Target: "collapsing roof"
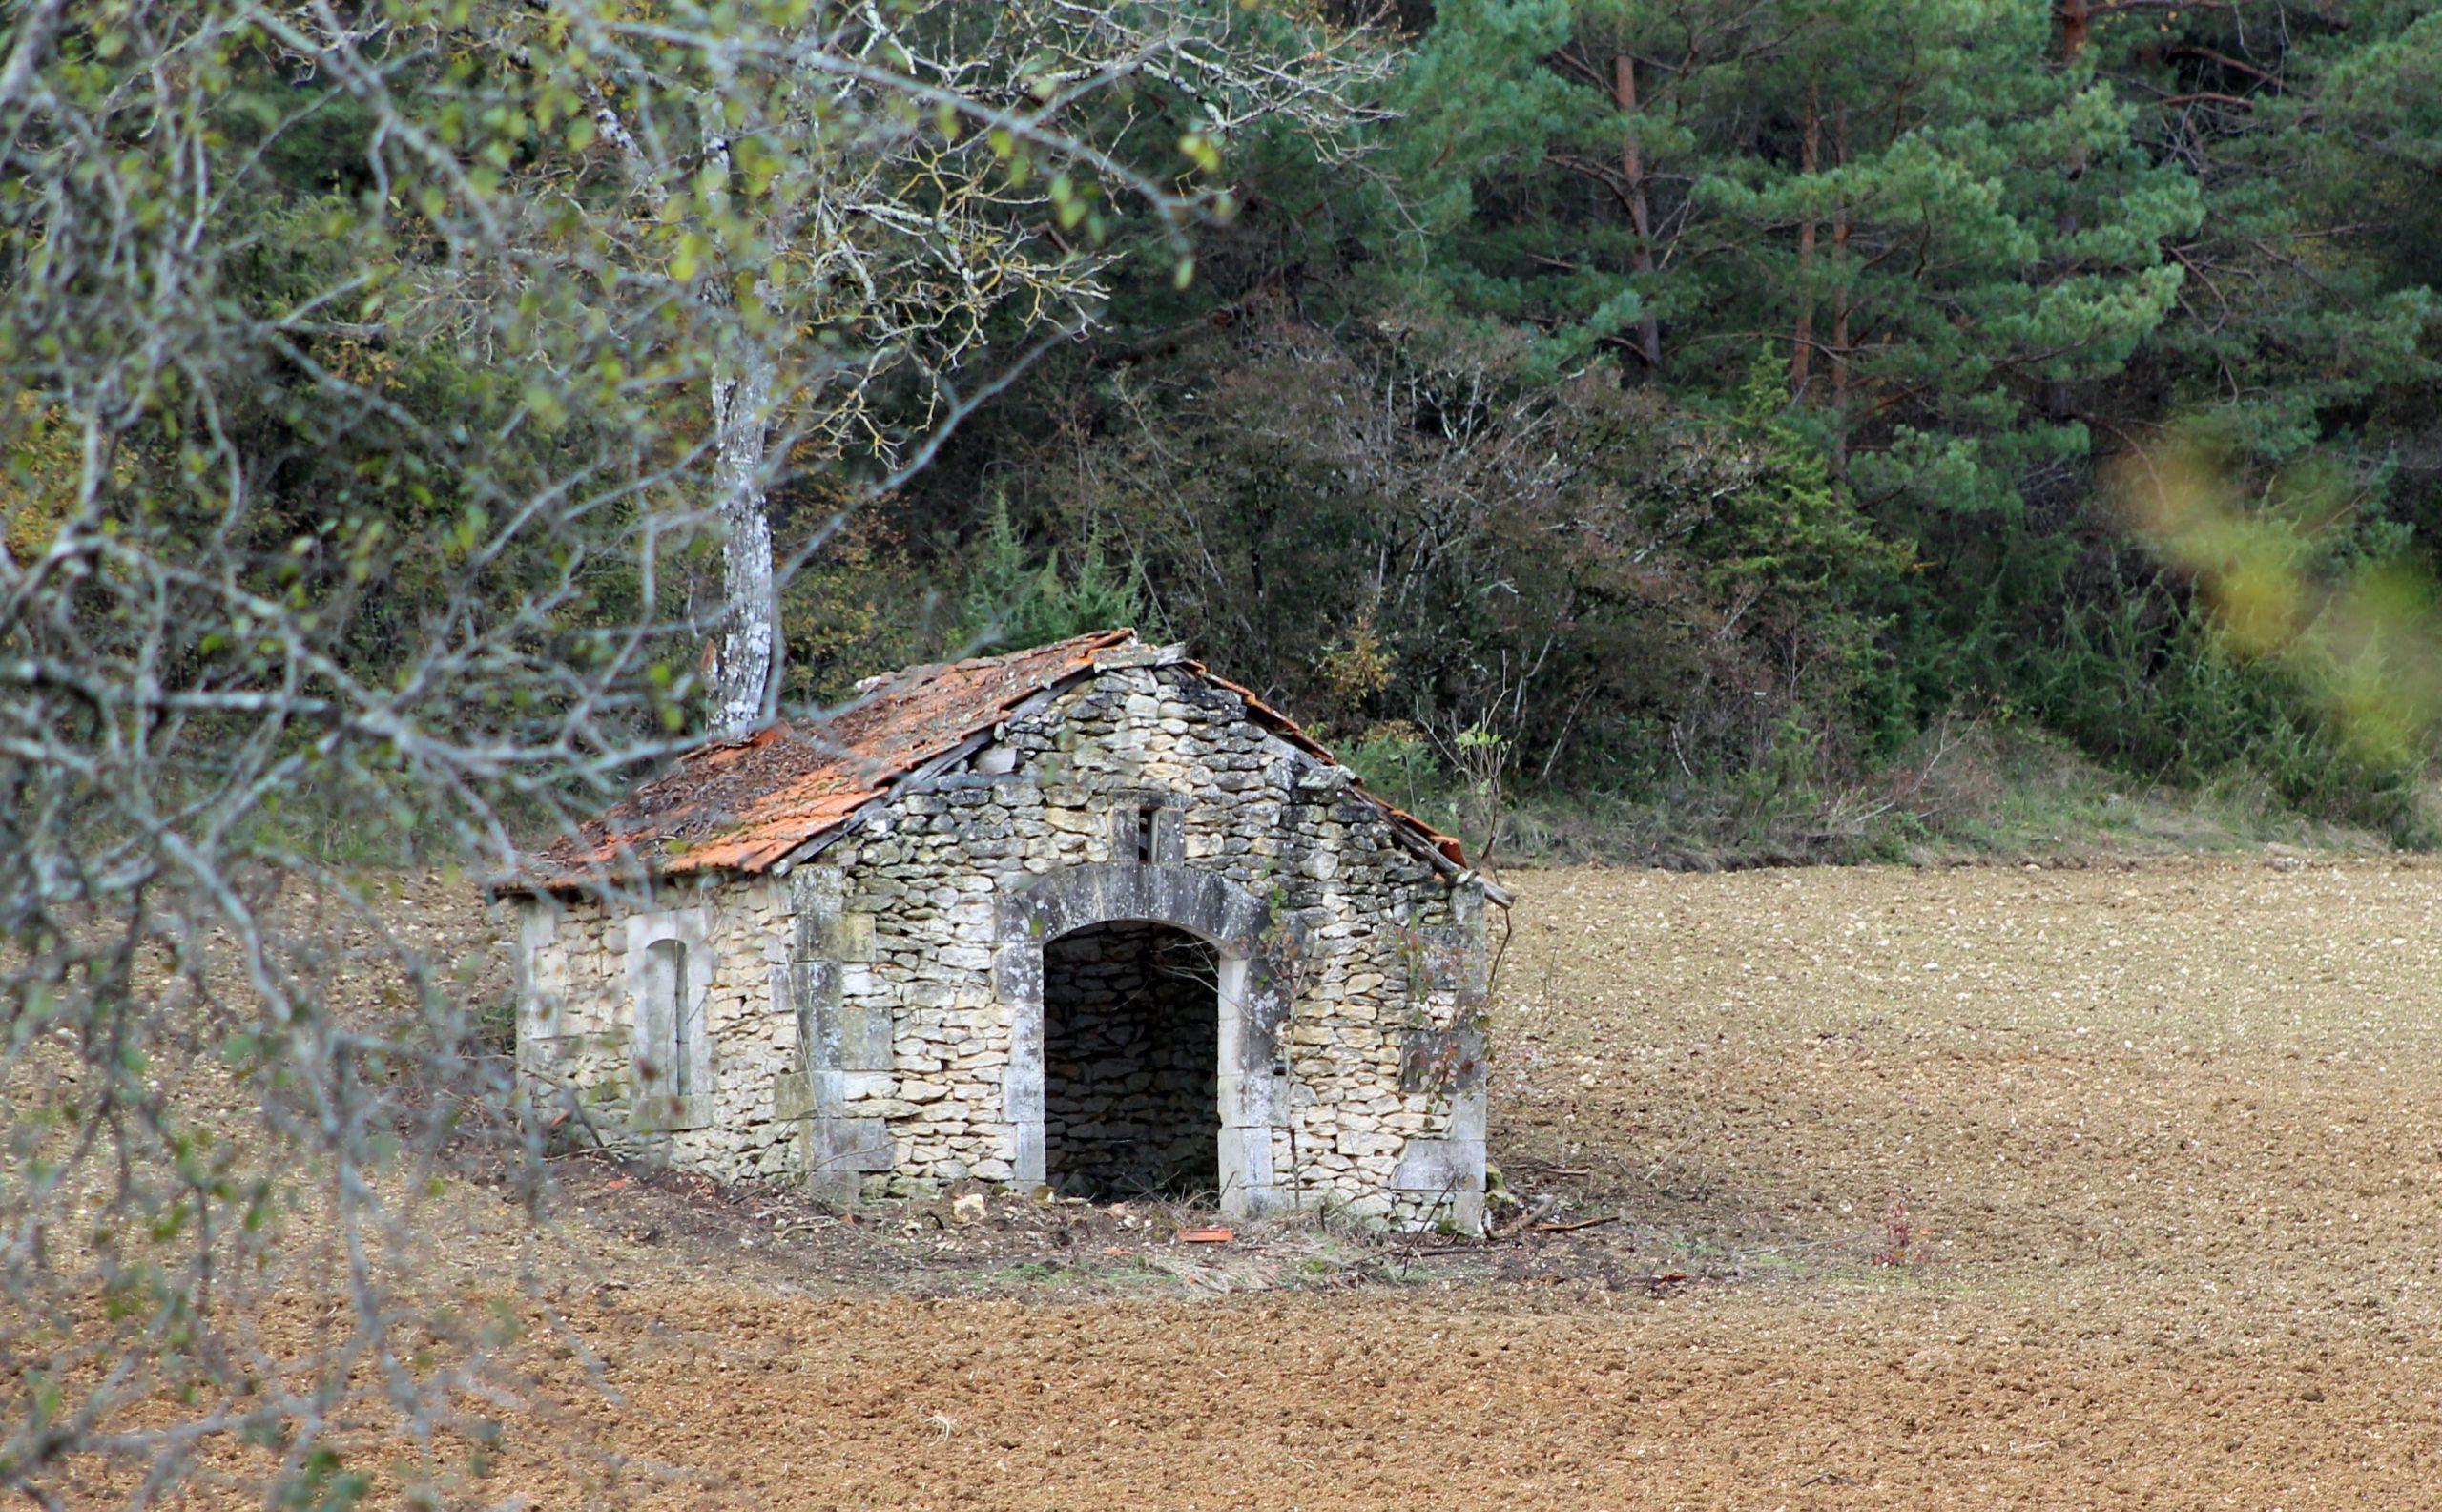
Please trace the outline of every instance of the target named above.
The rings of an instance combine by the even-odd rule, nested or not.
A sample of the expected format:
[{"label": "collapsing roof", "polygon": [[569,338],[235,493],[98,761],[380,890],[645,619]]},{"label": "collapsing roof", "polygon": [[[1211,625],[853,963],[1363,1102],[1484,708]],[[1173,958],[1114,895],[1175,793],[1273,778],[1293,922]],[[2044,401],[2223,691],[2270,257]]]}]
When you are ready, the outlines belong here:
[{"label": "collapsing roof", "polygon": [[[640,871],[664,876],[722,870],[756,874],[793,863],[845,832],[868,811],[980,749],[1004,721],[1030,712],[1099,672],[1121,667],[1172,666],[1244,699],[1250,719],[1327,765],[1338,764],[1322,746],[1248,690],[1218,676],[1176,649],[1145,646],[1130,630],[1115,628],[1005,655],[915,667],[861,683],[857,700],[814,725],[778,723],[748,737],[707,741],[610,809],[538,853],[511,885],[524,891],[576,887],[609,873]],[[1380,810],[1395,834],[1447,876],[1466,870],[1460,843],[1362,789],[1352,773],[1352,792]]]}]

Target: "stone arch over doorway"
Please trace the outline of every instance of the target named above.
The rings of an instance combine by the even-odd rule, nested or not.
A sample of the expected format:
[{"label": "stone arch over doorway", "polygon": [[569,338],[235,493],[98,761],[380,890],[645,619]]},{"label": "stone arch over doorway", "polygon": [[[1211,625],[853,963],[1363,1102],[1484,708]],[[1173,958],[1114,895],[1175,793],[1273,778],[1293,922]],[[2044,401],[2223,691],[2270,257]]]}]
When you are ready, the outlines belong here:
[{"label": "stone arch over doorway", "polygon": [[1289,1129],[1290,1073],[1281,1037],[1293,1005],[1293,973],[1302,940],[1294,920],[1276,920],[1265,901],[1225,877],[1175,863],[1084,864],[1034,877],[1003,897],[996,914],[995,990],[1009,1017],[1012,1040],[1003,1094],[1013,1174],[1022,1186],[1045,1182],[1045,950],[1049,942],[1093,926],[1131,922],[1169,925],[1210,944],[1216,967],[1217,1055],[1214,1082],[1219,1125],[1216,1154],[1220,1202],[1225,1212],[1250,1216],[1293,1205],[1293,1197],[1276,1177],[1274,1144]]}]

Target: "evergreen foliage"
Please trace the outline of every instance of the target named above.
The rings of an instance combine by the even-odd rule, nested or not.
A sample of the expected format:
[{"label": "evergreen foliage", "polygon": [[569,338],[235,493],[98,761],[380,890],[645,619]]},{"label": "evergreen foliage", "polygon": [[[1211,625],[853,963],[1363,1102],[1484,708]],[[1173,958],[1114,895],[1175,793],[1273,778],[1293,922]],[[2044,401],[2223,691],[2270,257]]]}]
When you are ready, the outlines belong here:
[{"label": "evergreen foliage", "polygon": [[994,499],[968,576],[966,622],[969,636],[979,645],[1035,646],[1113,627],[1137,627],[1150,632],[1134,566],[1122,570],[1109,563],[1099,536],[1089,537],[1080,550],[1075,572],[1064,575],[1058,552],[1035,563],[1012,523],[1004,499]]},{"label": "evergreen foliage", "polygon": [[[1038,172],[966,125],[892,118],[856,149],[962,166],[840,242],[788,207],[837,174],[741,135],[722,174],[631,182],[548,7],[474,12],[541,46],[530,80],[466,49],[396,89],[488,186],[567,184],[503,225],[566,278],[451,280],[367,207],[384,145],[360,98],[236,47],[210,125],[246,167],[222,191],[252,229],[188,275],[253,332],[212,369],[220,443],[246,465],[250,545],[290,558],[279,591],[332,603],[349,663],[377,671],[457,589],[466,523],[586,447],[617,446],[693,497],[620,505],[658,544],[652,571],[602,557],[552,583],[554,623],[571,639],[643,615],[693,623],[717,610],[721,560],[712,491],[684,477],[714,438],[698,386],[735,340],[789,373],[759,474],[781,563],[784,703],[828,703],[876,667],[1129,620],[1181,638],[1345,732],[1406,731],[1421,752],[1480,727],[1506,739],[1518,791],[1664,804],[1776,771],[1818,797],[1865,780],[1961,711],[2037,722],[2141,779],[2190,783],[2252,769],[2290,802],[2408,833],[2431,742],[2412,713],[2371,748],[2352,735],[2422,652],[2392,636],[2384,673],[2337,644],[2362,584],[2430,576],[2442,519],[2435,287],[2442,282],[2442,23],[2410,5],[2035,8],[2006,0],[1410,0],[1369,33],[1350,5],[1177,3],[1174,20],[1257,57],[1325,46],[1346,64],[1244,112],[1214,94],[1226,130],[1171,130],[1195,90],[1170,71],[1117,80],[1062,118],[1080,158]],[[2144,529],[2129,483],[2173,454],[2205,457],[2237,519],[2322,521],[2294,551],[2248,558],[2324,616],[2268,648],[2248,645],[2212,563]],[[23,347],[7,549],[38,555],[77,453]],[[1128,7],[1009,10],[934,0],[903,23],[948,52],[1013,36],[1132,36],[1152,23]],[[581,372],[500,360],[610,311],[654,335],[626,377],[674,396],[641,407],[610,361]],[[891,500],[866,502],[867,481],[921,449],[978,381],[1013,377]],[[172,498],[194,438],[134,437],[114,464],[138,490]],[[657,720],[702,721],[700,645],[671,637]],[[707,258],[804,319],[695,319],[725,300]],[[331,376],[378,386],[388,407],[341,423],[316,398]],[[356,267],[394,286],[293,314]],[[955,245],[1019,277],[985,289],[942,261]],[[1031,331],[1064,325],[1078,337],[1018,376]],[[873,279],[825,281],[806,270],[852,251]],[[678,196],[685,214],[631,215],[648,192]],[[697,125],[658,119],[675,163]],[[486,564],[506,594],[539,569]],[[460,336],[498,321],[491,361]]]},{"label": "evergreen foliage", "polygon": [[[2417,682],[2437,660],[2401,609],[2372,660],[2339,645],[2370,597],[2348,584],[2430,578],[2442,519],[2434,342],[2442,29],[2410,7],[2030,7],[2002,1],[1447,0],[1402,8],[1389,120],[1369,127],[1367,172],[1332,176],[1282,143],[1250,139],[1231,161],[1242,215],[1204,239],[1195,291],[1123,275],[1095,343],[991,415],[916,495],[953,536],[984,528],[965,497],[995,477],[1025,532],[1052,546],[1107,529],[1129,543],[1174,631],[1345,727],[1507,731],[1528,788],[1659,802],[1760,780],[1821,796],[1857,782],[1958,715],[2040,722],[2141,780],[2202,784],[2245,769],[2307,811],[2411,834],[2432,737]],[[2234,639],[2225,574],[2152,521],[2142,500],[2172,460],[2199,457],[2239,518],[2323,518],[2299,551],[2249,558],[2323,616],[2269,651]],[[1375,636],[1390,672],[1356,694],[1330,672],[1356,636]]]}]

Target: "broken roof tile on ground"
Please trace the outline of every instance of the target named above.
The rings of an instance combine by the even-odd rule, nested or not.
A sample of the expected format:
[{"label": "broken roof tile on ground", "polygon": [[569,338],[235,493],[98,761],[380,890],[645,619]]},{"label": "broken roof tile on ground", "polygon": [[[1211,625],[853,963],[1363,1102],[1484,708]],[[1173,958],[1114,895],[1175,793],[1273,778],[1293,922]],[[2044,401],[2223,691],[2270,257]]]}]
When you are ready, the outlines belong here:
[{"label": "broken roof tile on ground", "polygon": [[[1031,701],[1067,688],[1107,665],[1176,665],[1245,701],[1249,716],[1301,751],[1335,765],[1328,751],[1248,689],[1214,674],[1176,651],[1145,646],[1130,630],[1114,628],[1004,655],[914,667],[860,683],[857,700],[817,722],[776,724],[746,738],[709,740],[598,817],[538,853],[515,885],[548,889],[579,886],[611,873],[765,872],[804,846],[839,831],[863,809],[982,740]],[[1453,870],[1466,864],[1459,842],[1370,794],[1361,795]]]}]

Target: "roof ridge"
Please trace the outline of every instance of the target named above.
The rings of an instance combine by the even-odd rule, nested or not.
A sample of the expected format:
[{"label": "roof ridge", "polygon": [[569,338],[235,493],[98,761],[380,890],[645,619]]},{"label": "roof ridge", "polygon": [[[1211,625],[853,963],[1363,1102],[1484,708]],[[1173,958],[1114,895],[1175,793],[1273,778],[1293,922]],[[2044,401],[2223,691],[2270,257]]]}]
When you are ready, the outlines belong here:
[{"label": "roof ridge", "polygon": [[1079,634],[986,656],[975,656],[932,663],[921,663],[861,678],[852,685],[856,693],[863,694],[901,682],[916,688],[954,672],[968,671],[1009,662],[1091,642],[1099,649],[1127,644],[1138,638],[1133,627],[1117,627]]}]

